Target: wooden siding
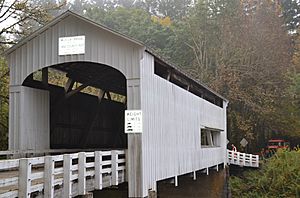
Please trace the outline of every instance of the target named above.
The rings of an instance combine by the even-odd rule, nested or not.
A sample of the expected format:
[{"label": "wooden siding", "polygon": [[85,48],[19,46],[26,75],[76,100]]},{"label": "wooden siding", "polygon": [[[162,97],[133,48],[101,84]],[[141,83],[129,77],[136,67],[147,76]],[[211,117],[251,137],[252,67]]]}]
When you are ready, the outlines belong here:
[{"label": "wooden siding", "polygon": [[[224,148],[226,140],[225,118],[226,112],[226,105],[223,109],[183,89],[160,77],[154,74],[154,57],[145,52],[141,67],[141,108],[143,113],[142,156],[143,193],[142,196],[147,196],[148,189],[156,189],[155,182],[164,179],[209,167],[225,162],[225,155]],[[224,130],[221,134],[221,147],[209,148],[201,148],[200,137],[200,129],[204,127],[216,128]]]},{"label": "wooden siding", "polygon": [[[69,14],[67,17],[50,27],[7,55],[8,63],[10,67],[11,74],[10,85],[21,85],[26,77],[35,71],[36,71],[45,67],[65,62],[82,61],[94,62],[108,65],[117,69],[125,75],[127,79],[138,78],[140,73],[139,69],[140,59],[142,55],[142,47],[110,32],[85,21],[81,20],[77,17]],[[59,37],[73,36],[77,36],[79,35],[85,35],[85,54],[58,56],[58,41]]]},{"label": "wooden siding", "polygon": [[[9,51],[7,55],[8,64],[10,68],[10,95],[11,99],[10,106],[9,150],[17,150],[21,149],[18,143],[26,141],[22,139],[25,136],[20,136],[24,124],[19,117],[22,116],[21,110],[25,108],[20,101],[25,93],[16,90],[16,87],[21,90],[21,86],[27,76],[36,71],[49,66],[67,62],[83,61],[104,64],[112,67],[123,73],[127,80],[127,109],[140,109],[140,88],[139,84],[140,66],[140,61],[142,57],[144,48],[143,46],[131,40],[107,30],[73,14],[66,13],[64,18],[61,18],[45,28],[31,36],[15,48]],[[59,37],[74,36],[85,35],[85,54],[75,55],[58,56],[58,41]],[[136,145],[140,145],[140,137],[134,138],[128,136],[129,147],[135,150],[134,154],[128,157],[132,162],[131,172],[135,172],[135,167],[136,159],[140,157],[140,153],[136,149]],[[40,106],[41,112],[46,107]],[[38,119],[33,121],[37,126]],[[31,102],[35,103],[38,98],[36,98]],[[48,117],[51,113],[45,111]],[[43,128],[50,128],[46,124]],[[140,167],[140,162],[136,166]]]},{"label": "wooden siding", "polygon": [[[221,108],[159,77],[154,74],[154,57],[145,51],[144,47],[132,41],[71,14],[67,14],[62,18],[23,42],[17,47],[10,51],[7,57],[10,68],[10,111],[9,150],[34,149],[49,149],[49,118],[50,114],[49,105],[49,92],[38,90],[21,86],[27,76],[40,69],[57,64],[77,61],[98,63],[110,66],[123,73],[127,81],[127,109],[143,109],[143,134],[128,134],[128,154],[126,160],[130,197],[143,197],[148,195],[148,189],[156,189],[156,181],[216,165],[225,162],[226,150],[226,105]],[[58,56],[58,37],[86,35],[85,54],[75,55]],[[204,127],[216,128],[224,130],[221,134],[222,147],[210,148],[201,148],[200,139],[200,130]],[[36,137],[42,133],[41,138]]]},{"label": "wooden siding", "polygon": [[[142,154],[141,147],[142,149],[142,144],[141,140],[142,136],[141,134],[128,134],[128,154],[126,160],[127,165],[128,169],[127,168],[128,180],[128,185],[129,197],[141,197],[142,195],[142,190],[141,190],[143,185],[142,180],[143,175],[142,174]],[[141,109],[141,98],[140,79],[133,79],[127,81],[127,97],[132,99],[129,101],[127,101],[127,109],[134,109],[136,110]]]},{"label": "wooden siding", "polygon": [[11,131],[9,134],[9,148],[12,148],[16,150],[41,149],[49,149],[50,140],[49,125],[49,107],[50,103],[48,91],[40,90],[22,86],[16,86],[10,89],[10,116],[14,116],[13,119],[10,119],[9,130]]}]

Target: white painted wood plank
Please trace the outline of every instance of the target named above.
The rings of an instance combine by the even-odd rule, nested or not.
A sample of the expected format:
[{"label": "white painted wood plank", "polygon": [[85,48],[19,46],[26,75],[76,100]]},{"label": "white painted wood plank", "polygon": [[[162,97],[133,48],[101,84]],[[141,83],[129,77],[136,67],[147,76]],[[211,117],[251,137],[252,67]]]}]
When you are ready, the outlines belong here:
[{"label": "white painted wood plank", "polygon": [[100,151],[95,151],[95,189],[100,190],[101,190],[103,186],[102,185],[102,152]]},{"label": "white painted wood plank", "polygon": [[0,170],[11,169],[11,168],[15,168],[19,167],[19,159],[14,159],[16,160],[1,160],[0,163]]},{"label": "white painted wood plank", "polygon": [[60,174],[62,174],[64,171],[63,167],[59,168],[55,168],[54,170],[54,173],[55,175]]},{"label": "white painted wood plank", "polygon": [[29,198],[30,196],[30,192],[31,182],[30,178],[31,172],[31,167],[30,160],[27,158],[22,158],[21,160],[20,158],[19,176],[19,192],[18,196],[21,198],[25,198],[25,197]]},{"label": "white painted wood plank", "polygon": [[0,188],[7,186],[16,185],[18,184],[18,179],[20,178],[16,177],[9,177],[11,178],[6,178],[0,179]]},{"label": "white painted wood plank", "polygon": [[[106,161],[102,161],[102,165],[104,166],[113,164],[112,163],[112,161],[110,160],[104,160]],[[103,155],[102,154],[102,156],[103,156]]]},{"label": "white painted wood plank", "polygon": [[90,162],[86,163],[85,167],[86,165],[86,168],[92,168],[96,165],[95,164],[94,162]]},{"label": "white painted wood plank", "polygon": [[111,173],[112,171],[112,169],[110,168],[103,168],[102,171],[102,173]]},{"label": "white painted wood plank", "polygon": [[64,167],[63,184],[63,196],[64,198],[68,198],[72,197],[72,183],[71,179],[72,173],[71,167],[72,165],[72,161],[71,154],[65,154],[64,156],[63,169]]},{"label": "white painted wood plank", "polygon": [[85,152],[80,152],[78,155],[78,186],[78,194],[81,195],[85,195],[86,193],[86,156]]},{"label": "white painted wood plank", "polygon": [[31,173],[30,179],[33,180],[41,179],[44,178],[44,172],[33,172],[35,173]]},{"label": "white painted wood plank", "polygon": [[42,192],[43,188],[43,184],[36,184],[30,187],[30,192]]},{"label": "white painted wood plank", "polygon": [[112,153],[111,157],[111,161],[112,165],[111,164],[112,178],[112,185],[118,185],[118,169],[117,171],[118,167],[118,153],[114,150],[110,153]]},{"label": "white painted wood plank", "polygon": [[18,191],[16,190],[17,191],[12,191],[6,192],[2,194],[0,194],[0,198],[14,198],[18,197]]},{"label": "white painted wood plank", "polygon": [[53,198],[54,196],[54,162],[56,161],[54,161],[52,156],[46,156],[45,159],[45,164],[44,169],[45,173],[44,176],[44,197],[47,198]]}]

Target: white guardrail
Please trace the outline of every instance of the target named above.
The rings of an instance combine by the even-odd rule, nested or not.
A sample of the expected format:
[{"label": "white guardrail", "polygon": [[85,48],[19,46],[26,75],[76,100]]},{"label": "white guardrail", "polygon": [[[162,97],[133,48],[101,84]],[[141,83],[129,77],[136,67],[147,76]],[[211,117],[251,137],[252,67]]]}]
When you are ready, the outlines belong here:
[{"label": "white guardrail", "polygon": [[235,152],[231,150],[227,150],[227,155],[228,157],[227,162],[228,164],[232,164],[241,166],[254,167],[259,167],[259,156],[257,155],[250,154],[238,152]]},{"label": "white guardrail", "polygon": [[62,197],[72,197],[85,194],[89,191],[100,190],[105,187],[118,184],[125,181],[125,150],[113,150],[111,151],[79,152],[79,153],[68,154],[30,158],[25,158],[9,160],[0,160],[0,197],[31,197],[31,195],[42,195],[42,197],[53,197],[57,196]]}]

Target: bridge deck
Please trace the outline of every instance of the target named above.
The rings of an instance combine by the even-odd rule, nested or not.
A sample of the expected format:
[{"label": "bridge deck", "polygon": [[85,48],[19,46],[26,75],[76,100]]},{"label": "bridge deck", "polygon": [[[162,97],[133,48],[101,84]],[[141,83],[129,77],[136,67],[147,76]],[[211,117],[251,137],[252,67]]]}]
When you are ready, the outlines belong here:
[{"label": "bridge deck", "polygon": [[107,151],[85,152],[70,154],[32,158],[26,158],[11,160],[4,160],[0,161],[0,197],[29,197],[32,195],[43,197],[72,197],[85,194],[96,189],[100,190],[103,188],[121,183],[125,181],[125,151],[119,151]]}]

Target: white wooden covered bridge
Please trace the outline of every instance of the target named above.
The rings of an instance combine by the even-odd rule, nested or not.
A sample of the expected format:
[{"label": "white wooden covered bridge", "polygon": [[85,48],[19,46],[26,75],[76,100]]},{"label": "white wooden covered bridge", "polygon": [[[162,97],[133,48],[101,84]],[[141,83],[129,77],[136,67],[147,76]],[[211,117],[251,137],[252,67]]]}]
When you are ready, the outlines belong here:
[{"label": "white wooden covered bridge", "polygon": [[[18,169],[19,178],[15,175],[4,181],[0,174],[0,192],[22,197],[29,197],[31,193],[38,191],[43,195],[49,197],[62,195],[69,196],[84,194],[88,191],[102,188],[101,184],[106,182],[106,186],[116,185],[120,182],[128,181],[129,197],[146,197],[149,190],[156,190],[157,181],[193,172],[226,163],[227,159],[226,146],[226,114],[227,100],[204,85],[194,80],[153,53],[141,43],[69,11],[67,11],[11,48],[6,52],[10,71],[9,150],[22,157],[29,151],[54,151],[58,149],[92,150],[94,152],[86,152],[35,158],[24,158],[9,162],[0,161],[0,168],[13,170]],[[126,110],[142,110],[142,133],[124,133],[124,112]],[[16,188],[12,191],[6,191],[8,184]],[[57,194],[61,188],[61,194]]]}]

